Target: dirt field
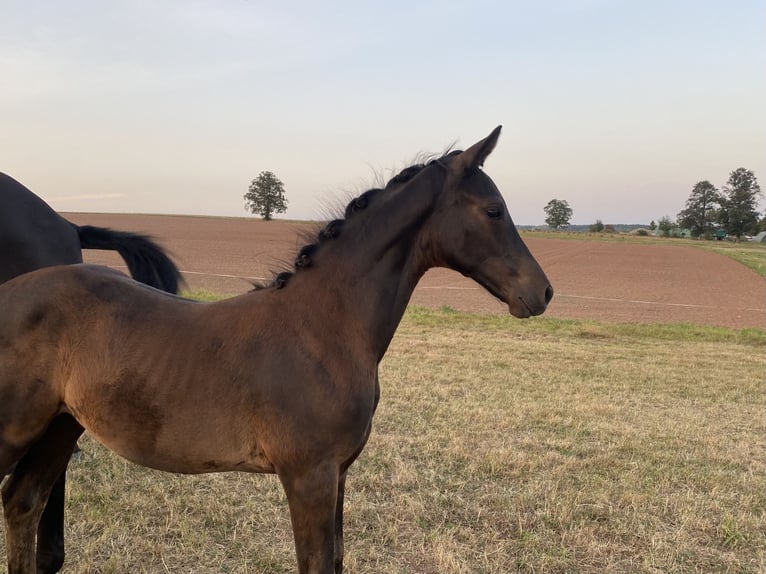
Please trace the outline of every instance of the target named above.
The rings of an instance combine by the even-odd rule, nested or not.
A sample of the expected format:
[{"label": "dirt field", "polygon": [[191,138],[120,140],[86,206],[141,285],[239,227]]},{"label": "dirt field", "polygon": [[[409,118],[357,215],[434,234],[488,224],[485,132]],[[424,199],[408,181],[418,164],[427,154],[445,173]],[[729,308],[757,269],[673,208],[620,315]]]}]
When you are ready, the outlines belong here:
[{"label": "dirt field", "polygon": [[[610,322],[689,323],[737,327],[766,327],[766,280],[744,266],[719,254],[688,246],[674,245],[617,243],[527,238],[527,244],[550,278],[556,294],[546,315],[561,318],[591,319]],[[313,228],[310,224],[276,221],[265,223],[257,219],[103,214],[64,214],[73,222],[148,233],[169,250],[182,271],[189,288],[228,294],[243,293],[251,287],[247,280],[271,277],[274,270],[282,270],[305,241],[300,233]],[[506,308],[472,281],[448,270],[430,270],[421,281],[412,298],[414,304],[438,307],[445,305],[458,310],[473,312],[508,313]],[[122,260],[115,253],[91,251],[86,253],[86,260],[125,269]]]}]

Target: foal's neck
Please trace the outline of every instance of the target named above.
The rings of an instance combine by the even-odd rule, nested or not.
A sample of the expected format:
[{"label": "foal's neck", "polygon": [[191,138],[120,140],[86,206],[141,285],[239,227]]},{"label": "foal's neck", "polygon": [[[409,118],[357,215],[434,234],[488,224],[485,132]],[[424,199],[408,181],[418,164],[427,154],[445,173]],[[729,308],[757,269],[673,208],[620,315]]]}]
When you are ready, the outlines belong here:
[{"label": "foal's neck", "polygon": [[349,315],[353,316],[360,336],[366,338],[370,349],[380,361],[386,351],[418,281],[429,267],[434,265],[423,238],[437,196],[444,182],[440,169],[434,166],[423,171],[409,182],[381,193],[369,207],[351,217],[345,224],[342,235],[332,244],[328,244],[325,256],[317,261],[317,272],[322,266],[332,275],[326,279],[332,283],[344,282],[337,290],[337,304]]}]

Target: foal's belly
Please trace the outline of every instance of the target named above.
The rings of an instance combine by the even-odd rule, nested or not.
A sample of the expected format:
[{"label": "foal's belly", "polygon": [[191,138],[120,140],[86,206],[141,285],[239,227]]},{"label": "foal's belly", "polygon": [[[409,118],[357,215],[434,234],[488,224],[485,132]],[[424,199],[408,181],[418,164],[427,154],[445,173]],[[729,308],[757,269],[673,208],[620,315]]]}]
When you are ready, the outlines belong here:
[{"label": "foal's belly", "polygon": [[230,412],[228,417],[212,416],[204,410],[161,410],[144,402],[135,405],[123,404],[121,408],[100,407],[87,401],[78,402],[69,405],[68,410],[83,427],[99,442],[117,454],[140,465],[168,472],[191,474],[215,472],[236,471],[271,473],[275,471],[274,466],[267,456],[253,429],[236,422],[244,420],[238,413]]},{"label": "foal's belly", "polygon": [[126,459],[143,466],[167,472],[190,474],[233,471],[268,473],[275,472],[274,466],[259,448],[250,449],[220,441],[220,437],[202,442],[181,440],[171,440],[161,435],[150,440],[143,436],[136,436],[129,433],[116,434],[108,432],[92,432],[86,427],[95,439],[109,449]]}]

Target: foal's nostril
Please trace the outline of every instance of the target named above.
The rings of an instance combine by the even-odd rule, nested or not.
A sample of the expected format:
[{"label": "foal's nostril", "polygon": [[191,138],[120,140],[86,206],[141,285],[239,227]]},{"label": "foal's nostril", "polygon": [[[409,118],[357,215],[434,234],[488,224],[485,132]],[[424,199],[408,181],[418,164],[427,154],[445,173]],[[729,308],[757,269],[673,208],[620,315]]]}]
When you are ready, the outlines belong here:
[{"label": "foal's nostril", "polygon": [[546,304],[550,303],[554,293],[552,286],[549,284],[545,291],[545,300]]}]

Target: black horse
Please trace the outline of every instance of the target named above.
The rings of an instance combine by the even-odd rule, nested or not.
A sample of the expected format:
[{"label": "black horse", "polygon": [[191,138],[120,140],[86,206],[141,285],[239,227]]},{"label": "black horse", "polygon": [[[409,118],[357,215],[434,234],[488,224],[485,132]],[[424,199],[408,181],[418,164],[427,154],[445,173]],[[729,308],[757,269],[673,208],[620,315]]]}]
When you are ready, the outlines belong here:
[{"label": "black horse", "polygon": [[78,226],[64,219],[41,199],[15,179],[0,172],[0,283],[26,272],[55,265],[83,263],[82,249],[116,250],[125,261],[131,274],[135,280],[171,293],[177,293],[180,275],[178,270],[162,248],[148,238],[139,234],[90,226]]},{"label": "black horse", "polygon": [[[138,281],[170,293],[178,293],[180,272],[161,247],[144,235],[90,226],[78,226],[63,218],[41,199],[20,183],[7,175],[0,173],[0,284],[20,275],[44,267],[83,263],[82,249],[116,250],[125,261],[132,277]],[[38,529],[38,539],[41,543],[38,549],[38,572],[51,573],[60,570],[64,557],[64,512],[65,470],[60,476],[51,493]]]}]

